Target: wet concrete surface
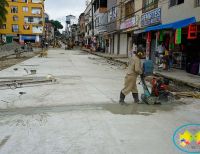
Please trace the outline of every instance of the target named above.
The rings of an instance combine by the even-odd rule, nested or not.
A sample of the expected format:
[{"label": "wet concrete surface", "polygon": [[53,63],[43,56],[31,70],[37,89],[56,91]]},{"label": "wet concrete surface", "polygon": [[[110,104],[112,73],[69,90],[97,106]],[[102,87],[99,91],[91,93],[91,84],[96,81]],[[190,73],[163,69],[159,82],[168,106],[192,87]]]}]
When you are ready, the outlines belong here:
[{"label": "wet concrete surface", "polygon": [[[108,154],[112,153],[119,154],[130,154],[134,153],[141,154],[151,153],[158,154],[167,154],[171,153],[176,154],[180,153],[173,144],[171,139],[175,130],[181,125],[189,123],[200,123],[200,101],[191,99],[176,101],[172,103],[165,103],[161,105],[133,104],[133,97],[129,94],[126,98],[127,106],[122,106],[118,104],[120,90],[123,86],[123,82],[126,70],[122,66],[83,52],[78,50],[55,50],[50,50],[47,58],[42,58],[34,57],[34,58],[0,72],[0,80],[28,79],[33,78],[37,79],[44,78],[49,74],[54,76],[57,81],[55,84],[44,84],[32,85],[15,89],[8,89],[0,90],[0,154],[68,154],[66,153],[74,154]],[[37,70],[37,74],[28,76],[24,70],[25,66],[28,70],[34,68]],[[143,92],[141,85],[138,84],[139,94]],[[19,68],[15,72],[13,68]]]},{"label": "wet concrete surface", "polygon": [[121,105],[116,102],[115,104],[110,102],[97,104],[92,104],[92,103],[81,105],[71,105],[55,106],[51,106],[31,107],[22,108],[6,109],[0,109],[0,118],[4,117],[5,116],[12,116],[20,114],[25,115],[32,115],[44,113],[56,113],[74,111],[85,111],[94,110],[92,111],[98,110],[107,111],[113,114],[126,115],[140,115],[149,116],[157,112],[168,112],[173,110],[180,106],[186,105],[185,103],[180,101],[177,101],[173,103],[160,104],[154,105],[142,104],[138,104],[134,103],[125,105]]},{"label": "wet concrete surface", "polygon": [[0,141],[0,148],[5,145],[8,140],[10,139],[10,136],[6,136],[1,140]]},{"label": "wet concrete surface", "polygon": [[133,104],[123,105],[109,104],[103,105],[103,109],[107,110],[114,114],[129,115],[141,115],[148,116],[153,114],[159,111],[160,112],[166,112],[174,110],[174,109],[180,105],[184,105],[180,102],[176,102],[176,103],[165,104],[159,105],[160,104],[155,105],[139,104]]}]

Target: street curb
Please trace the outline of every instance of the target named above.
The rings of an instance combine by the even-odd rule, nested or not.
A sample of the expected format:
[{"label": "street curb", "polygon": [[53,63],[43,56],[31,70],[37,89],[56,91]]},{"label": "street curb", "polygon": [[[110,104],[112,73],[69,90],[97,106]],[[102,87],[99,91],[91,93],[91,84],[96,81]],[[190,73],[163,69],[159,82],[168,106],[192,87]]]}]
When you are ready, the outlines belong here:
[{"label": "street curb", "polygon": [[[157,76],[163,77],[175,82],[182,84],[189,87],[194,88],[198,90],[200,90],[200,86],[196,85],[192,83],[187,82],[180,80],[179,80],[175,78],[164,75],[157,72],[155,72],[154,75]],[[100,55],[97,53],[89,51],[87,49],[83,49],[81,50],[89,53],[93,55],[95,55],[106,59],[114,61],[118,63],[124,64],[124,65],[128,66],[127,62],[121,61],[111,57],[107,57],[102,55]]]},{"label": "street curb", "polygon": [[106,59],[111,60],[115,62],[123,64],[127,66],[128,66],[127,62],[121,61],[112,57],[107,57],[94,52],[89,51],[86,49],[81,49],[81,50],[89,53],[93,55],[95,55],[99,57],[105,58]]},{"label": "street curb", "polygon": [[176,82],[180,84],[182,84],[191,88],[195,88],[196,90],[200,90],[200,86],[193,83],[183,81],[175,78],[164,75],[160,73],[156,72],[155,74],[154,72],[154,75],[166,78],[172,81]]}]

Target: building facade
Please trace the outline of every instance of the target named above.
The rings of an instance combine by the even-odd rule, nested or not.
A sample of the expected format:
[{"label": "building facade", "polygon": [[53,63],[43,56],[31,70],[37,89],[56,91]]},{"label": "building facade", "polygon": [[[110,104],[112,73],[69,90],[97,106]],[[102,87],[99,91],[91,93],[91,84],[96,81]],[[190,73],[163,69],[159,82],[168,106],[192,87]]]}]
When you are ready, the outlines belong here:
[{"label": "building facade", "polygon": [[129,54],[129,52],[132,48],[132,32],[135,27],[138,26],[138,19],[136,15],[135,17],[135,1],[129,0],[124,2],[120,1],[120,7],[121,9],[120,14],[119,27],[120,31],[119,40],[119,53],[120,55],[124,55],[128,56]]},{"label": "building facade", "polygon": [[140,10],[142,6],[142,1],[136,1],[129,0],[125,1],[121,0],[109,0],[108,3],[109,12],[108,13],[108,33],[110,34],[109,41],[109,53],[126,57],[130,55],[130,51],[132,51],[133,43],[133,32],[134,30],[138,30],[140,27],[140,20],[139,16],[142,14]]},{"label": "building facade", "polygon": [[[155,55],[158,51],[158,47],[162,44],[165,50],[165,51],[169,51],[172,63],[172,67],[185,70],[189,73],[196,74],[194,75],[200,74],[200,44],[197,42],[200,42],[200,5],[198,0],[170,0],[166,3],[159,1],[156,7],[142,15],[143,23],[142,23],[145,27],[146,36],[147,40],[146,47],[146,57],[155,61],[156,57]],[[150,13],[155,15],[154,16],[148,17]],[[158,24],[157,26],[154,24]]]},{"label": "building facade", "polygon": [[84,12],[85,16],[85,46],[88,48],[90,48],[91,39],[93,35],[93,25],[92,21],[93,23],[92,14],[93,16],[92,9],[92,3],[90,3],[92,2],[88,3]]},{"label": "building facade", "polygon": [[119,30],[117,26],[117,17],[118,13],[117,0],[108,0],[107,3],[108,10],[107,14],[108,18],[107,30],[108,40],[106,43],[107,43],[108,48],[106,52],[111,54],[115,54],[115,53],[119,52],[118,45],[118,30]]},{"label": "building facade", "polygon": [[39,43],[41,38],[43,34],[44,24],[44,0],[11,0],[13,1],[8,1],[9,5],[9,7],[7,7],[8,13],[6,16],[7,20],[4,24],[0,26],[0,34],[1,34],[4,41],[11,42],[14,40],[21,43],[22,44],[26,42],[28,42]]},{"label": "building facade", "polygon": [[54,34],[54,25],[53,27],[52,23],[48,22],[45,23],[44,33],[44,37],[46,41],[51,42],[53,41],[55,35]]},{"label": "building facade", "polygon": [[[167,55],[168,59],[171,59],[172,66],[171,67],[185,70],[190,73],[195,74],[200,74],[200,38],[200,0],[139,0],[135,1],[131,0],[107,0],[107,12],[103,12],[101,16],[107,16],[107,24],[102,24],[102,21],[99,22],[98,16],[100,3],[100,1],[93,1],[94,15],[93,17],[95,21],[94,35],[98,37],[102,33],[97,29],[101,26],[106,25],[107,30],[105,35],[108,39],[108,46],[107,53],[117,55],[132,56],[134,51],[139,50],[143,51],[145,53],[146,59],[151,59],[156,65],[160,45],[163,46],[164,50],[168,52],[162,53]],[[164,61],[168,63],[166,59]]]},{"label": "building facade", "polygon": [[84,42],[85,32],[85,15],[86,14],[82,13],[81,14],[79,17],[78,23],[79,27],[78,38],[79,43],[83,43],[81,44],[83,45],[85,41]]},{"label": "building facade", "polygon": [[105,51],[106,41],[104,35],[106,33],[107,29],[107,0],[94,0],[92,1],[93,19],[93,24],[94,36],[96,37],[97,43],[97,49],[103,51]]}]

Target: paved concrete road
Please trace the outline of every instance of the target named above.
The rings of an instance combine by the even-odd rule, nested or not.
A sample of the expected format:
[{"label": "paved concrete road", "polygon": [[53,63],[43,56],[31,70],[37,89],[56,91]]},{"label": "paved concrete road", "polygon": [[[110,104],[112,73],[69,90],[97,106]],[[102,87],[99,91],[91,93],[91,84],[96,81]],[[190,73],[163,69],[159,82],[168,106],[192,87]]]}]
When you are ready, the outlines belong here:
[{"label": "paved concrete road", "polygon": [[[15,89],[13,87],[1,88],[0,93],[0,153],[3,154],[96,154],[131,154],[135,153],[140,154],[172,154],[181,153],[174,145],[172,139],[173,134],[176,128],[184,124],[191,123],[200,123],[200,103],[196,100],[183,100],[179,103],[167,104],[160,106],[153,106],[132,104],[132,99],[130,95],[125,100],[132,105],[127,106],[122,106],[118,105],[119,93],[123,85],[123,78],[125,74],[124,66],[116,65],[101,58],[89,55],[81,51],[49,50],[48,58],[40,58],[36,57],[0,72],[0,78],[27,77],[36,78],[46,77],[49,73],[57,78],[57,82],[53,83],[44,83],[28,85]],[[30,69],[37,69],[37,75],[29,75]],[[138,84],[140,93],[143,91]]]}]

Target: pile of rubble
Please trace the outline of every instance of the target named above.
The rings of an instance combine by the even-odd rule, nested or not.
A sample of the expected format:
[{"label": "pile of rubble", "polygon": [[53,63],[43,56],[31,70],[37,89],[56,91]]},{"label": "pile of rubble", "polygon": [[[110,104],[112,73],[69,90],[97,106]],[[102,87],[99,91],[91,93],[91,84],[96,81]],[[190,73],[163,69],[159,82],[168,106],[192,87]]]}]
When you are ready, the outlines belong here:
[{"label": "pile of rubble", "polygon": [[0,47],[0,57],[9,55],[14,53],[15,49],[20,49],[21,47],[21,45],[15,42],[7,44],[5,44],[1,46]]}]

